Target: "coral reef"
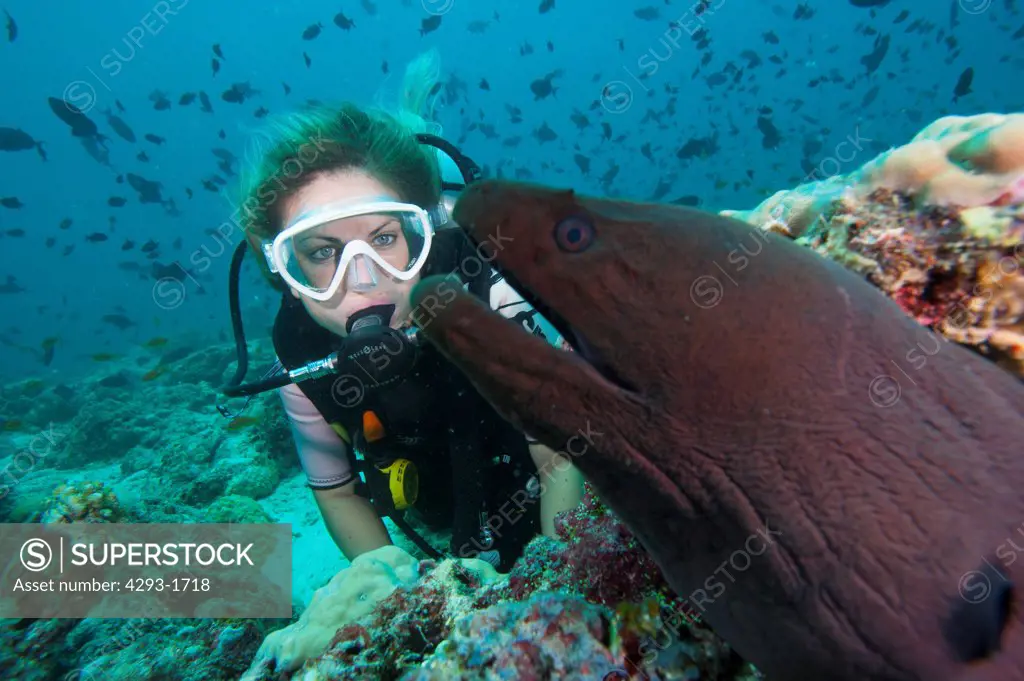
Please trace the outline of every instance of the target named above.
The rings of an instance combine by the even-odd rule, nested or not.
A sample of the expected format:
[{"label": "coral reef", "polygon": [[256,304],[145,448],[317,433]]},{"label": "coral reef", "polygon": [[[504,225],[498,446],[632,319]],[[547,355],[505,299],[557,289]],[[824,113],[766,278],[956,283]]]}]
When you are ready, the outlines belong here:
[{"label": "coral reef", "polygon": [[[343,678],[351,680],[461,678],[541,679],[546,678],[699,678],[711,681],[735,681],[755,678],[757,674],[668,592],[658,570],[628,531],[589,492],[584,505],[559,517],[559,539],[536,538],[510,575],[498,575],[489,564],[476,560],[416,561],[396,547],[387,547],[386,560],[368,563],[355,575],[338,574],[332,581],[339,593],[316,598],[302,618],[317,626],[301,624],[275,632],[265,643],[245,680],[262,681],[293,678],[311,681]],[[363,581],[383,583],[360,607],[348,606]],[[405,568],[404,578],[391,565]],[[327,651],[315,654],[326,640]],[[314,654],[301,664],[303,654]]]},{"label": "coral reef", "polygon": [[74,484],[62,484],[55,489],[47,503],[31,521],[43,523],[73,523],[77,522],[98,523],[109,523],[124,522],[131,519],[130,514],[122,507],[112,490],[101,482],[85,482]]},{"label": "coral reef", "polygon": [[238,495],[227,495],[217,499],[206,511],[205,521],[211,523],[263,523],[270,522],[270,518],[256,500],[249,497]]},{"label": "coral reef", "polygon": [[557,540],[541,536],[534,539],[529,548],[515,565],[509,576],[510,597],[519,600],[534,592],[549,591],[578,594],[590,602],[613,606],[643,594],[668,591],[668,587],[657,566],[632,535],[599,501],[589,490],[578,508],[560,514],[556,519]]},{"label": "coral reef", "polygon": [[722,214],[740,219],[760,227],[798,237],[818,219],[834,201],[844,196],[864,199],[880,188],[911,196],[917,206],[957,206],[966,208],[989,205],[1003,205],[1024,202],[1024,114],[980,114],[975,116],[946,116],[925,127],[907,145],[887,151],[849,174],[842,174],[777,192],[752,210],[724,210]]},{"label": "coral reef", "polygon": [[0,625],[0,677],[25,681],[61,679],[68,681],[92,681],[103,679],[114,681],[225,681],[238,679],[249,663],[263,637],[269,632],[286,623],[280,620],[182,619],[89,619],[81,620],[52,619],[48,620],[18,620]]},{"label": "coral reef", "polygon": [[923,325],[933,328],[946,338],[971,348],[1024,379],[1024,114],[984,114],[979,116],[942,118],[922,130],[908,145],[885,153],[851,173],[779,192],[751,211],[722,211],[767,231],[783,234],[864,276]]},{"label": "coral reef", "polygon": [[456,622],[450,635],[419,669],[403,677],[407,681],[440,681],[453,678],[466,679],[557,679],[575,680],[602,679],[618,668],[618,661],[622,656],[621,641],[615,641],[613,619],[609,610],[574,597],[557,594],[543,594],[525,603],[505,603],[462,617]]},{"label": "coral reef", "polygon": [[[330,679],[329,671],[354,661],[349,659],[369,647],[353,644],[338,646],[338,642],[354,640],[358,643],[366,634],[365,628],[353,623],[372,612],[376,619],[388,618],[391,638],[398,638],[398,632],[420,637],[415,649],[420,650],[429,642],[423,630],[436,632],[438,620],[447,606],[460,600],[455,595],[467,596],[467,587],[474,589],[497,579],[492,565],[479,560],[447,561],[437,570],[431,561],[420,562],[397,546],[386,546],[357,557],[349,567],[339,573],[325,586],[317,591],[298,622],[269,636],[261,647],[246,679],[268,678],[268,674],[292,672],[308,660],[324,654],[330,644],[334,646],[332,653],[314,664],[313,668]],[[358,667],[378,667],[395,663],[391,656],[384,655],[372,663],[364,659]],[[406,588],[387,605],[377,605],[402,586]],[[421,619],[424,625],[402,623],[402,618]],[[429,576],[420,582],[424,572]]]}]

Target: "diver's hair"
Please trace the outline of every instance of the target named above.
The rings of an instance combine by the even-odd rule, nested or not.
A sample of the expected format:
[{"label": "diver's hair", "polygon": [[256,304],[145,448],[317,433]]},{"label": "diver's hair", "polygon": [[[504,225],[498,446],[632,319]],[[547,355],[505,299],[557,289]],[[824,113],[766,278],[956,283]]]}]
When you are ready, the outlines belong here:
[{"label": "diver's hair", "polygon": [[380,102],[372,107],[361,107],[349,102],[334,106],[318,105],[272,120],[263,136],[254,140],[242,174],[240,220],[246,233],[264,239],[274,237],[283,227],[283,204],[285,200],[321,174],[347,170],[363,170],[397,193],[400,199],[428,209],[439,201],[441,189],[441,177],[435,148],[420,144],[414,137],[420,132],[440,133],[440,127],[429,119],[433,116],[433,99],[440,76],[440,57],[435,49],[415,58],[405,69],[397,111],[388,111]]}]

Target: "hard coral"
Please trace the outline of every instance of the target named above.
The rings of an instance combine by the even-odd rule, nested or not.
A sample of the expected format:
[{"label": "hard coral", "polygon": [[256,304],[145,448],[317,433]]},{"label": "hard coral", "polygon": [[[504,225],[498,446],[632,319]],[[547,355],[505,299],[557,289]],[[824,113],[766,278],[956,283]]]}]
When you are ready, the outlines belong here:
[{"label": "hard coral", "polygon": [[99,523],[112,523],[126,520],[130,516],[121,506],[113,491],[101,482],[79,482],[59,485],[53,492],[45,507],[32,519],[33,522],[48,523],[72,523],[76,522]]},{"label": "hard coral", "polygon": [[404,672],[416,666],[450,634],[452,624],[458,617],[483,607],[488,585],[501,579],[490,564],[477,559],[447,559],[435,565],[430,561],[419,563],[424,575],[417,583],[399,587],[377,606],[372,614],[338,632],[324,656],[307,664],[303,680],[308,681],[340,678],[365,680],[396,679]]},{"label": "hard coral", "polygon": [[647,594],[668,589],[660,570],[628,530],[588,491],[583,503],[573,510],[559,515],[556,521],[556,530],[562,542],[543,537],[537,537],[510,572],[509,583],[512,598],[520,600],[537,591],[559,591],[581,595],[590,602],[614,606],[624,601],[640,600]]},{"label": "hard coral", "polygon": [[[245,679],[264,681],[292,678],[313,681],[342,678],[356,681],[407,678],[494,678],[599,678],[671,679],[696,677],[711,681],[736,681],[753,678],[754,672],[700,622],[699,615],[670,593],[655,565],[625,528],[589,494],[579,510],[561,515],[557,526],[561,539],[537,538],[506,580],[481,560],[423,561],[383,598],[375,594],[354,604],[349,597],[330,607],[313,602],[298,625],[278,632],[266,641]],[[411,567],[416,563],[397,547],[383,547],[393,560]],[[326,644],[309,645],[313,638],[321,641],[332,635],[325,653],[315,652]],[[351,578],[345,570],[336,577],[340,585]]]},{"label": "hard coral", "polygon": [[750,211],[722,211],[766,230],[784,234],[866,277],[920,323],[936,330],[948,339],[972,348],[1024,379],[1024,114],[986,114],[972,117],[946,117],[924,128],[908,145],[881,155],[854,172],[780,192]]},{"label": "hard coral", "polygon": [[780,191],[750,211],[722,211],[723,215],[736,217],[767,230],[780,231],[797,238],[816,221],[833,202],[843,197],[862,200],[880,188],[899,192],[912,198],[915,206],[949,206],[970,207],[1024,203],[1024,114],[981,114],[972,117],[950,116],[941,118],[923,129],[906,145],[887,151],[851,173],[801,185],[791,190]]},{"label": "hard coral", "polygon": [[403,677],[404,681],[422,681],[458,679],[503,679],[529,681],[547,679],[601,679],[618,667],[621,651],[613,649],[612,616],[608,608],[588,603],[576,597],[554,594],[545,594],[525,603],[505,603],[460,618],[455,624],[452,634],[420,668]]}]

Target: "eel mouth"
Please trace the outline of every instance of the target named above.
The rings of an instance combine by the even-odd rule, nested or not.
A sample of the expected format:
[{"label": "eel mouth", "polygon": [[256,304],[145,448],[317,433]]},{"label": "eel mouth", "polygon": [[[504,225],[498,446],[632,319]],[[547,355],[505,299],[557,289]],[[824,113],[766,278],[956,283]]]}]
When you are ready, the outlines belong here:
[{"label": "eel mouth", "polygon": [[[617,389],[631,393],[638,392],[637,388],[614,369],[611,363],[607,361],[593,344],[589,343],[581,332],[569,324],[566,319],[545,302],[538,294],[516,277],[514,273],[500,264],[499,259],[495,259],[490,263],[507,282],[545,319],[563,336],[580,358],[585,360],[598,375]],[[469,230],[464,231],[474,243],[478,243]]]}]

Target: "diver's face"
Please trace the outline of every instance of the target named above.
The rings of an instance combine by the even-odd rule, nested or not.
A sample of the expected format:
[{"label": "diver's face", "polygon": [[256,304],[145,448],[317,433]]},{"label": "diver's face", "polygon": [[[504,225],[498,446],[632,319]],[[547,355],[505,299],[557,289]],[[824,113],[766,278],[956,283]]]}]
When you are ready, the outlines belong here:
[{"label": "diver's face", "polygon": [[[385,215],[365,215],[341,220],[316,228],[298,250],[299,263],[308,280],[319,286],[327,286],[334,271],[333,264],[345,244],[358,238],[369,244],[390,263],[401,269],[403,265],[398,260],[408,260],[408,246],[400,226],[393,217]],[[333,297],[326,301],[311,300],[292,288],[291,293],[301,301],[312,318],[323,327],[338,335],[344,335],[348,319],[356,312],[375,305],[392,304],[397,306],[390,325],[397,328],[411,316],[410,291],[419,279],[418,275],[409,281],[397,281],[365,258],[358,257],[349,267],[358,269],[353,276],[359,281],[370,281],[370,273],[365,270],[372,267],[376,285],[369,287],[351,286],[347,275]],[[399,200],[394,191],[361,170],[347,170],[319,175],[282,203],[284,224],[289,224],[300,215],[340,201],[368,196],[390,197]]]}]

